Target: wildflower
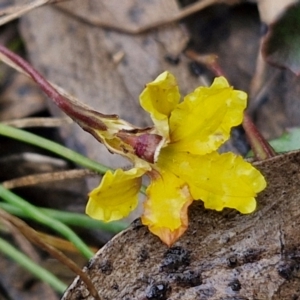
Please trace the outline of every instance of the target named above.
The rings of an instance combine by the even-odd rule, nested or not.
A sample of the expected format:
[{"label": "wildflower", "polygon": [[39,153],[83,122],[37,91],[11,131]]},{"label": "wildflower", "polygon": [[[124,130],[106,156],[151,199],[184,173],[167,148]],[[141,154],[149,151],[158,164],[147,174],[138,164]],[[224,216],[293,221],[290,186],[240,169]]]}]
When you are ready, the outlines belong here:
[{"label": "wildflower", "polygon": [[142,175],[147,174],[152,180],[146,191],[147,196],[141,221],[168,245],[174,243],[185,231],[188,224],[187,209],[194,199],[203,201],[206,208],[220,211],[225,207],[233,208],[243,213],[252,213],[256,207],[255,195],[266,187],[266,182],[258,170],[238,156],[232,153],[218,154],[217,150],[229,137],[231,128],[241,123],[246,103],[246,93],[232,89],[224,77],[216,78],[211,87],[200,87],[185,97],[181,104],[178,87],[174,76],[168,72],[164,72],[154,81],[148,84],[140,97],[141,106],[150,113],[155,127],[140,129],[114,115],[105,115],[90,108],[55,87],[46,80],[24,60],[4,47],[0,45],[0,57],[7,63],[19,68],[34,79],[59,108],[67,114],[85,130],[90,133],[111,151],[128,157],[134,164],[133,169],[126,171],[119,169],[105,174],[99,186],[91,192],[86,211],[91,217],[108,221],[117,220],[129,214],[137,205]]},{"label": "wildflower", "polygon": [[248,95],[241,91],[234,90],[223,77],[216,78],[210,87],[200,87],[180,101],[180,93],[174,76],[168,72],[164,72],[155,80],[148,84],[140,96],[140,104],[151,116],[154,126],[143,130],[134,129],[130,127],[121,129],[121,125],[108,136],[96,130],[93,135],[99,135],[111,149],[117,148],[119,153],[128,157],[133,163],[133,168],[129,170],[118,169],[114,172],[108,171],[104,176],[99,186],[89,194],[89,199],[86,209],[87,214],[94,218],[109,221],[120,219],[128,215],[138,205],[138,194],[141,187],[141,177],[145,174],[149,176],[151,181],[146,191],[147,197],[144,204],[144,211],[141,219],[143,224],[148,226],[149,230],[169,246],[175,242],[184,232],[188,225],[188,218],[187,209],[194,199],[203,201],[205,208],[221,211],[224,207],[233,208],[244,214],[253,212],[256,207],[255,195],[266,187],[265,178],[252,165],[233,153],[218,154],[217,149],[229,138],[231,127],[241,124]]}]

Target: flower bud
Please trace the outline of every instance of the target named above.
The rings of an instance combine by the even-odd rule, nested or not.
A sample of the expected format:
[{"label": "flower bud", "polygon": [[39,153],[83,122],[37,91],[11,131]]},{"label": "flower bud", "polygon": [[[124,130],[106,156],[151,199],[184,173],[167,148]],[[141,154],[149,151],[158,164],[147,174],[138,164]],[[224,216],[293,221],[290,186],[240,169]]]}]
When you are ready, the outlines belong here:
[{"label": "flower bud", "polygon": [[163,137],[157,134],[146,133],[138,135],[130,133],[124,132],[120,132],[116,135],[126,143],[130,145],[133,149],[134,154],[140,158],[150,163],[154,163],[156,160],[157,153],[160,148],[161,148]]}]

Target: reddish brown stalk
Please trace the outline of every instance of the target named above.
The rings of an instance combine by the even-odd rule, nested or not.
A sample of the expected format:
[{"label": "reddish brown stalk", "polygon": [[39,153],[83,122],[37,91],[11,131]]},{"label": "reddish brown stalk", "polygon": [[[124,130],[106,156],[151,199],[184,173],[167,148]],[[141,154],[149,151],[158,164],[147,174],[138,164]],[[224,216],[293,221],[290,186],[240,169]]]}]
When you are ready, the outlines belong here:
[{"label": "reddish brown stalk", "polygon": [[191,49],[187,49],[185,52],[185,55],[189,58],[198,63],[204,65],[213,72],[215,76],[223,76],[224,73],[221,67],[218,62],[218,56],[214,54],[200,54],[195,51]]},{"label": "reddish brown stalk", "polygon": [[24,70],[41,88],[54,103],[63,111],[82,127],[86,130],[87,127],[98,130],[106,130],[107,128],[105,124],[99,119],[99,117],[103,118],[107,117],[116,118],[118,117],[114,115],[110,116],[106,116],[96,111],[88,109],[70,101],[71,100],[61,95],[46,79],[27,62],[19,56],[12,52],[2,45],[0,45],[0,53],[1,53],[18,66]]},{"label": "reddish brown stalk", "polygon": [[252,121],[249,116],[245,112],[243,122],[243,127],[247,135],[248,140],[254,153],[255,158],[258,160],[263,160],[276,156],[276,153],[270,144],[266,141]]}]

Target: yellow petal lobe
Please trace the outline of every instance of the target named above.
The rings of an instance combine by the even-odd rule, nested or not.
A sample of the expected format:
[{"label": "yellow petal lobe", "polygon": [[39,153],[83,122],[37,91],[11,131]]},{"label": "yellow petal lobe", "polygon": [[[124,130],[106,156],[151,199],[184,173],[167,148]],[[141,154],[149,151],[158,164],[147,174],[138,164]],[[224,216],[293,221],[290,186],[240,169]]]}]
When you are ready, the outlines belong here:
[{"label": "yellow petal lobe", "polygon": [[262,191],[266,186],[266,182],[262,174],[249,163],[243,160],[243,158],[232,153],[219,154],[215,152],[202,156],[195,155],[188,153],[174,153],[171,148],[162,149],[158,164],[171,171],[188,184],[190,192],[194,199],[200,199],[204,202],[205,208],[213,209],[219,211],[226,207],[235,209],[245,214],[253,212],[256,207],[256,202],[255,198],[258,192]]},{"label": "yellow petal lobe", "polygon": [[179,89],[175,78],[172,74],[166,71],[158,76],[154,81],[147,84],[146,87],[140,96],[140,103],[144,110],[150,113],[152,119],[158,131],[158,133],[167,138],[169,137],[169,130],[168,119],[171,113],[179,102],[180,96]]},{"label": "yellow petal lobe", "polygon": [[117,169],[114,173],[107,171],[98,187],[93,190],[89,195],[89,199],[86,208],[86,212],[90,217],[108,222],[120,219],[127,216],[131,211],[135,209],[138,203],[138,195],[141,185],[141,176],[146,172],[142,169],[134,168],[128,171],[125,171],[121,169]]},{"label": "yellow petal lobe", "polygon": [[192,202],[192,198],[187,187],[184,182],[171,173],[160,171],[161,172],[152,175],[152,181],[147,190],[147,195],[148,197],[144,204],[144,213],[142,216],[142,223],[148,226],[150,231],[159,237],[163,242],[169,246],[173,244],[185,231],[188,225],[188,218],[187,211],[188,207]]},{"label": "yellow petal lobe", "polygon": [[171,115],[170,120],[170,126],[172,146],[178,151],[187,151],[194,154],[203,155],[214,151],[227,140],[229,139],[231,127],[241,124],[243,117],[243,112],[247,103],[247,96],[245,92],[234,90],[230,87],[225,77],[217,77],[210,87],[200,87],[190,94],[185,97],[183,102],[178,105]]}]

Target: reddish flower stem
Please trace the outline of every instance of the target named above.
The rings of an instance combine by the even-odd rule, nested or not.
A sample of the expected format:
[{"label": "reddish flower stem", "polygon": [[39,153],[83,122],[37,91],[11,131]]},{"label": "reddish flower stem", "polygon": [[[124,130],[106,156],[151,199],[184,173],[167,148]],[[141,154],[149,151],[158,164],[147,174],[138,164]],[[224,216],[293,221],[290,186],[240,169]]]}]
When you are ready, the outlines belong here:
[{"label": "reddish flower stem", "polygon": [[2,45],[0,45],[0,52],[4,55],[10,60],[25,71],[41,88],[54,103],[63,111],[83,127],[91,127],[94,129],[105,130],[106,126],[98,117],[117,117],[115,116],[105,116],[98,112],[82,107],[78,104],[74,103],[67,98],[61,95],[44,77],[27,62],[19,56],[12,52]]},{"label": "reddish flower stem", "polygon": [[259,160],[263,160],[276,156],[276,153],[272,147],[265,139],[258,130],[246,112],[244,115],[243,124],[242,124],[247,136],[248,140],[253,151],[256,159]]}]

